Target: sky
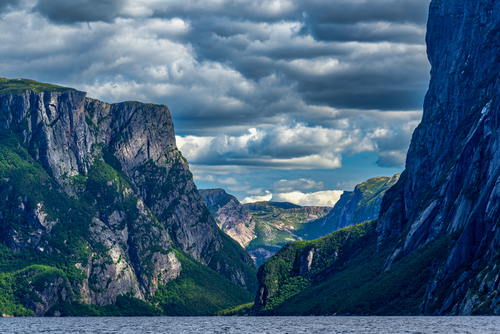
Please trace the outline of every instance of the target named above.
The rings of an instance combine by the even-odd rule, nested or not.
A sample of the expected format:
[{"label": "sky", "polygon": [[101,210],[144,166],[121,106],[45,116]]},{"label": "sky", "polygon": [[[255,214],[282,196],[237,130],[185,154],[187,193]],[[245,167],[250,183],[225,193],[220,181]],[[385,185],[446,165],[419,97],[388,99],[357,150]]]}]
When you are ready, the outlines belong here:
[{"label": "sky", "polygon": [[402,171],[412,132],[420,121],[430,70],[425,47],[425,32],[429,0],[117,0],[0,0],[0,77],[25,78],[71,87],[87,92],[87,96],[111,103],[133,100],[167,105],[172,113],[178,147],[189,162],[198,188],[222,188],[244,202],[260,200],[289,201],[302,205],[334,205],[343,190],[352,190],[356,184],[375,176],[391,176]]}]

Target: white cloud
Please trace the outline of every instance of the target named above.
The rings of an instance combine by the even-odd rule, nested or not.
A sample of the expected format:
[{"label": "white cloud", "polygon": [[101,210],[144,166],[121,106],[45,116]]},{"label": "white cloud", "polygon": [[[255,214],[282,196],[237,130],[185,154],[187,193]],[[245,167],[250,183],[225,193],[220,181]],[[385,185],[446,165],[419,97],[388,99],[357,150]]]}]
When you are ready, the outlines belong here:
[{"label": "white cloud", "polygon": [[214,176],[212,175],[204,175],[194,174],[193,177],[195,181],[202,181],[215,182],[216,180]]},{"label": "white cloud", "polygon": [[[378,155],[378,166],[402,166],[411,135],[421,116],[420,106],[428,83],[428,65],[424,47],[425,14],[429,0],[315,1],[266,0],[154,0],[132,1],[105,0],[113,11],[101,13],[92,8],[81,8],[82,3],[99,2],[95,0],[70,1],[61,7],[57,0],[43,0],[45,10],[33,8],[40,0],[6,0],[12,5],[0,15],[0,73],[7,78],[23,77],[69,86],[88,92],[88,96],[110,102],[136,100],[169,105],[174,120],[178,146],[189,162],[196,180],[211,182],[232,178],[240,182],[225,183],[238,191],[252,191],[253,181],[250,187],[235,175],[265,170],[340,169],[345,155],[369,152]],[[321,182],[302,181],[312,176],[307,175],[277,189],[270,185],[283,175],[257,187],[277,193],[325,189]],[[71,18],[66,12],[73,8]]]},{"label": "white cloud", "polygon": [[250,196],[245,198],[240,202],[244,204],[248,203],[251,203],[263,201],[269,201],[273,198],[273,194],[268,191],[264,191],[266,192],[266,195],[258,196]]},{"label": "white cloud", "polygon": [[187,136],[183,137],[179,136],[176,136],[176,143],[178,148],[182,154],[190,163],[201,160],[207,156],[211,147],[212,141],[215,137],[205,137]]},{"label": "white cloud", "polygon": [[235,178],[230,177],[228,178],[223,178],[225,179],[219,178],[217,181],[222,184],[227,185],[237,185],[238,183]]},{"label": "white cloud", "polygon": [[311,193],[303,193],[299,191],[288,192],[288,193],[273,194],[273,199],[276,201],[283,201],[292,203],[303,206],[328,206],[333,207],[340,197],[344,191],[338,190],[331,190],[329,191],[322,191]]},{"label": "white cloud", "polygon": [[[247,203],[252,203],[262,201],[288,202],[302,206],[328,206],[333,207],[343,193],[341,190],[335,190],[323,191],[308,193],[304,193],[300,191],[295,191],[283,193],[272,193],[265,189],[265,195],[256,195],[247,197],[240,201],[244,204]],[[255,193],[259,194],[263,192],[259,189]]]},{"label": "white cloud", "polygon": [[[178,147],[191,165],[211,165],[252,167],[267,169],[305,170],[310,169],[337,169],[342,167],[342,156],[346,154],[350,155],[365,152],[370,152],[379,155],[377,163],[381,166],[402,166],[412,132],[419,122],[408,116],[402,119],[394,126],[389,125],[394,118],[390,115],[384,115],[385,119],[376,119],[371,112],[363,114],[362,120],[351,119],[347,117],[338,122],[336,128],[331,128],[320,126],[309,126],[305,123],[299,123],[262,128],[250,128],[246,133],[236,136],[225,135],[200,137],[194,136],[177,136]],[[304,185],[311,184],[303,180],[294,182],[300,182]],[[298,188],[294,185],[292,190],[313,188]],[[415,113],[415,118],[419,118],[421,113]],[[274,186],[279,188],[279,183]],[[318,189],[318,185],[312,184]]]}]

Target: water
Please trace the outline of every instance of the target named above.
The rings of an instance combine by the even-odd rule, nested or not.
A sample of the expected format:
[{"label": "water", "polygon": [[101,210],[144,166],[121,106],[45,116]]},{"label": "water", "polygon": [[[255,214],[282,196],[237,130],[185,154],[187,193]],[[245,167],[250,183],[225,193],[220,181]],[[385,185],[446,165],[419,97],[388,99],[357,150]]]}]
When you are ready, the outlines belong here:
[{"label": "water", "polygon": [[133,333],[173,333],[177,334],[188,333],[243,333],[284,334],[315,333],[347,334],[352,333],[361,334],[384,333],[462,333],[487,334],[500,333],[500,317],[182,317],[118,318],[0,318],[0,333],[103,333],[107,334],[116,333],[124,334]]}]

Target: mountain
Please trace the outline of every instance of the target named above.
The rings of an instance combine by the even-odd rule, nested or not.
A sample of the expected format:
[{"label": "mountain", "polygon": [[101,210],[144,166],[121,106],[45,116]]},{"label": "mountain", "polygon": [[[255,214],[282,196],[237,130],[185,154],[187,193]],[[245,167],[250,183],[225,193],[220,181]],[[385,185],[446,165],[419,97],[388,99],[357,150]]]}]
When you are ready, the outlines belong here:
[{"label": "mountain", "polygon": [[228,194],[222,189],[210,189],[200,190],[201,195],[211,213],[216,220],[220,228],[247,250],[259,267],[263,263],[289,242],[294,241],[317,239],[341,228],[375,219],[379,213],[382,199],[386,191],[398,181],[400,174],[396,174],[392,177],[378,177],[370,179],[357,185],[353,191],[345,191],[333,208],[325,207],[302,207],[288,202],[262,202],[242,204],[233,196]]},{"label": "mountain", "polygon": [[213,314],[221,309],[247,302],[256,288],[255,267],[248,253],[219,229],[196,189],[186,161],[176,147],[172,120],[167,106],[130,102],[109,104],[86,97],[86,93],[67,88],[21,79],[0,79],[0,279],[0,313],[18,315],[69,314],[73,315],[190,314]]},{"label": "mountain", "polygon": [[255,223],[252,219],[252,215],[246,210],[234,196],[227,194],[224,190],[219,188],[220,189],[200,189],[199,192],[210,212],[215,219],[219,227],[228,235],[239,243],[242,247],[246,247],[252,240],[256,238],[255,229]]},{"label": "mountain", "polygon": [[414,132],[407,156],[406,167],[399,180],[384,196],[379,217],[376,221],[345,228],[316,241],[291,243],[260,267],[258,274],[260,284],[254,314],[368,314],[391,315],[418,314],[433,315],[500,314],[498,287],[500,280],[500,221],[500,184],[500,120],[499,90],[500,48],[500,3],[491,1],[452,0],[446,1],[433,0],[430,4],[426,39],[428,56],[432,67],[429,89],[425,99],[422,122]]},{"label": "mountain", "polygon": [[353,225],[376,219],[378,217],[383,197],[388,189],[389,189],[399,180],[400,174],[397,174],[392,177],[374,177],[355,186],[354,191],[344,191],[339,200],[326,216],[316,220],[306,225],[303,229],[299,231],[299,235],[305,240],[311,240],[319,238],[342,228]]},{"label": "mountain", "polygon": [[250,242],[246,249],[255,260],[258,266],[278,251],[282,247],[291,241],[302,240],[300,236],[300,231],[312,222],[326,215],[331,208],[327,207],[310,206],[304,207],[286,202],[276,202],[264,201],[262,202],[250,203],[243,205],[252,216],[256,227],[256,238]]},{"label": "mountain", "polygon": [[220,189],[201,189],[200,193],[207,206],[220,228],[247,250],[258,266],[278,251],[282,246],[291,241],[302,240],[296,233],[309,223],[327,214],[330,209],[329,207],[302,207],[288,202],[269,202],[265,201],[256,203],[242,204],[233,196]]}]

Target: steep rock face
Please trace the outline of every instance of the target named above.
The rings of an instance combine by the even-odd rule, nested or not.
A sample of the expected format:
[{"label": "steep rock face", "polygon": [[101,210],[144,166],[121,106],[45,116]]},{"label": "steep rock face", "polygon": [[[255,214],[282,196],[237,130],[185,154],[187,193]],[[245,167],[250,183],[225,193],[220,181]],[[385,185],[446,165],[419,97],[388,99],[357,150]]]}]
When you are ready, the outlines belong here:
[{"label": "steep rock face", "polygon": [[219,227],[228,235],[239,243],[242,247],[246,247],[252,240],[256,238],[255,227],[255,223],[252,219],[252,215],[245,209],[235,197],[228,194],[222,189],[201,189],[199,192],[211,213],[216,220]]},{"label": "steep rock face", "polygon": [[389,189],[399,180],[400,174],[397,174],[392,177],[380,177],[372,178],[357,185],[353,191],[344,191],[339,200],[326,216],[308,224],[306,228],[300,231],[300,235],[307,240],[315,239],[324,236],[337,230],[348,226],[362,223],[367,221],[376,219],[378,217],[382,200],[387,190]]},{"label": "steep rock face", "polygon": [[[406,170],[397,186],[385,197],[378,230],[380,247],[392,237],[403,232],[386,266],[390,266],[397,254],[409,255],[420,247],[444,235],[458,234],[458,238],[445,261],[436,273],[428,287],[427,306],[431,305],[436,290],[442,281],[450,280],[456,291],[448,295],[439,312],[466,314],[477,310],[480,306],[497,312],[499,308],[496,299],[489,299],[488,306],[483,305],[485,296],[492,297],[493,289],[487,287],[488,276],[495,277],[496,268],[485,266],[496,257],[500,239],[498,220],[500,209],[498,202],[500,169],[499,140],[500,130],[499,77],[500,43],[500,3],[492,1],[478,1],[455,0],[451,1],[431,1],[428,25],[427,42],[429,59],[432,66],[430,86],[425,100],[423,120],[414,133],[407,158]],[[478,294],[473,288],[477,282],[481,288]],[[454,278],[450,278],[460,272],[464,275]]]},{"label": "steep rock face", "polygon": [[[4,200],[0,212],[0,240],[14,252],[29,252],[36,263],[39,257],[59,258],[64,255],[67,263],[71,263],[85,273],[86,278],[73,283],[81,295],[81,301],[101,305],[113,304],[119,295],[127,294],[138,299],[149,300],[157,289],[182,273],[182,267],[173,250],[179,249],[201,263],[210,267],[240,286],[253,290],[253,262],[244,249],[233,244],[218,228],[198,193],[185,160],[176,148],[173,124],[167,107],[133,102],[110,104],[87,98],[84,93],[61,87],[44,85],[42,91],[23,89],[12,92],[4,89],[19,82],[2,79],[0,83],[0,161],[0,194]],[[46,308],[25,302],[34,307],[35,315]],[[35,86],[43,84],[29,82]]]},{"label": "steep rock face", "polygon": [[[353,257],[364,249],[368,249],[367,245],[374,238],[375,222],[370,222],[345,228],[319,239],[315,240],[289,243],[260,267],[258,272],[259,286],[254,305],[253,314],[278,315],[317,314],[331,314],[336,312],[328,309],[327,313],[314,304],[318,299],[318,304],[323,305],[329,300],[335,299],[336,296],[326,292],[326,289],[319,289],[312,294],[310,289],[314,289],[315,285],[321,284],[340,269]],[[292,304],[292,312],[280,310]],[[338,288],[340,285],[333,285],[327,281],[325,286]],[[308,308],[311,304],[316,311],[312,313]],[[335,295],[344,295],[344,291],[338,291]],[[289,300],[295,297],[293,303]],[[306,301],[307,306],[301,304]]]},{"label": "steep rock face", "polygon": [[[341,265],[329,264],[323,267],[320,276],[308,277],[295,270],[277,282],[282,286],[275,290],[269,290],[264,266],[259,270],[260,287],[256,301],[257,309],[265,310],[267,300],[276,300],[281,294],[288,293],[284,303],[268,308],[266,312],[277,314],[332,314],[462,314],[500,314],[500,300],[497,289],[500,282],[500,231],[499,226],[500,128],[499,80],[500,34],[500,3],[489,0],[433,0],[430,5],[427,38],[427,51],[432,66],[429,90],[426,96],[422,121],[414,133],[407,156],[406,167],[399,180],[384,196],[379,218],[373,231],[367,233],[367,245]],[[335,259],[335,250],[328,251],[322,255]],[[305,299],[304,307],[297,312],[297,306]],[[296,261],[304,254],[300,253],[291,261]],[[299,280],[305,280],[307,286],[299,284]],[[330,296],[324,300],[318,293]],[[337,237],[341,231],[331,234]],[[300,244],[289,247],[300,248]]]}]

